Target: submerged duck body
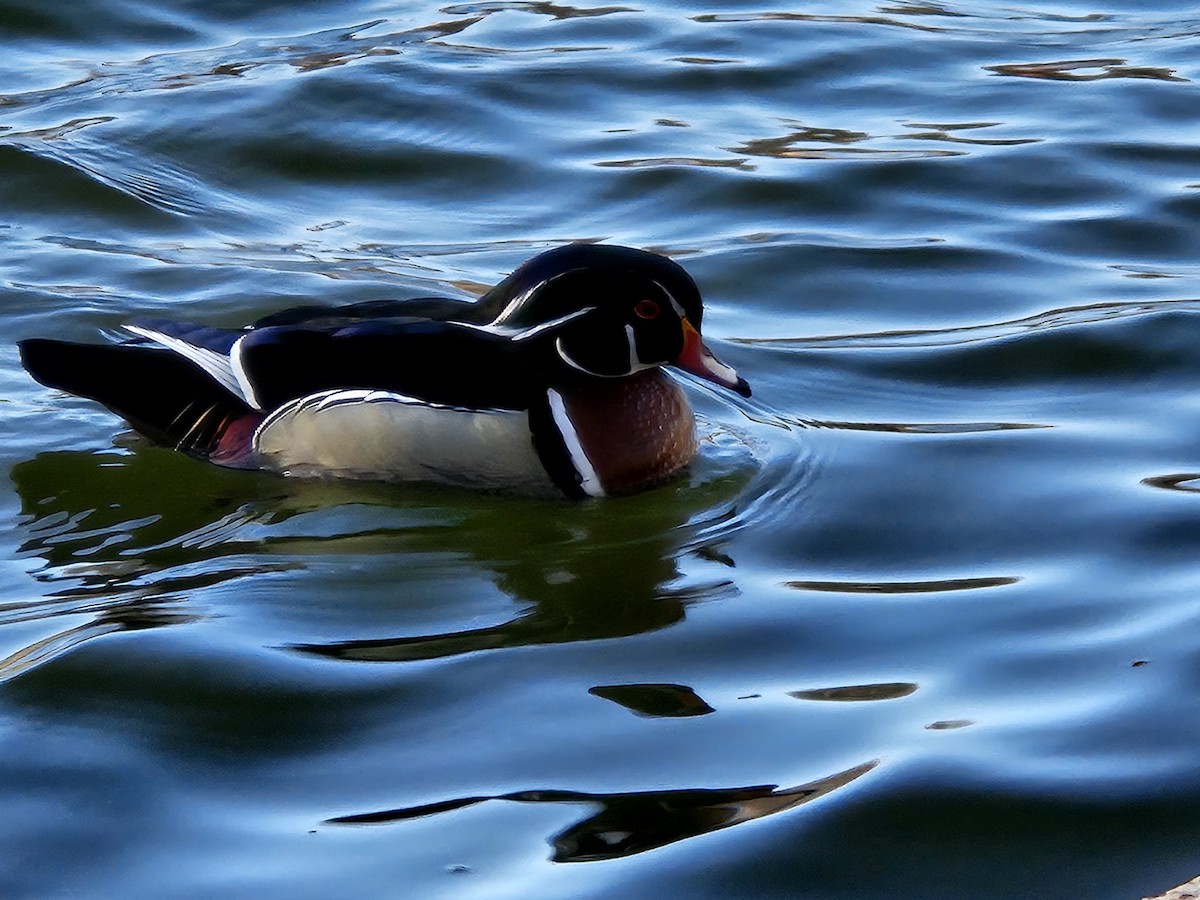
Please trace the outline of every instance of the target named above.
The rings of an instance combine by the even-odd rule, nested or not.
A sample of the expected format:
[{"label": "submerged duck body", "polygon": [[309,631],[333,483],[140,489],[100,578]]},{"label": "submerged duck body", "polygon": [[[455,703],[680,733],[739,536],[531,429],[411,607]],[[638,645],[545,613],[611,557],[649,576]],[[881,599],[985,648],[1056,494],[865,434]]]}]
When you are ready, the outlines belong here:
[{"label": "submerged duck body", "polygon": [[304,307],[269,316],[239,330],[146,319],[123,326],[133,337],[126,343],[82,344],[35,338],[20,343],[22,363],[40,383],[99,401],[151,439],[227,467],[271,469],[295,475],[324,475],[441,482],[473,487],[540,492],[555,489],[575,499],[635,492],[659,483],[685,467],[696,452],[694,417],[683,390],[661,367],[674,366],[748,396],[747,382],[715,357],[700,338],[701,298],[693,281],[679,265],[660,255],[612,245],[571,244],[536,256],[474,303],[440,298],[375,301],[339,307]]}]

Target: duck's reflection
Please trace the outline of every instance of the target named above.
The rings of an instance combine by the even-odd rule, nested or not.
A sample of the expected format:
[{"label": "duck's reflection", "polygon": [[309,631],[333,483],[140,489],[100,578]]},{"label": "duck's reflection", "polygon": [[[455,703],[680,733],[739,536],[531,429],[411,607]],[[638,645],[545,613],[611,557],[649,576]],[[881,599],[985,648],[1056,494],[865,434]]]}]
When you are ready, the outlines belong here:
[{"label": "duck's reflection", "polygon": [[[681,620],[689,602],[733,589],[728,581],[681,585],[677,560],[689,535],[687,521],[729,498],[738,488],[728,478],[701,485],[669,485],[649,495],[593,505],[474,494],[452,489],[356,482],[311,482],[205,466],[168,451],[138,445],[134,452],[48,452],[14,466],[11,476],[21,498],[20,556],[40,558],[45,564],[30,573],[45,589],[33,600],[0,606],[0,622],[74,616],[70,628],[10,654],[25,659],[18,671],[114,630],[170,624],[204,614],[192,596],[199,590],[348,555],[374,555],[401,580],[379,590],[395,590],[397,611],[402,610],[406,559],[446,559],[446,618],[460,615],[454,586],[481,575],[524,609],[506,621],[471,629],[380,637],[349,634],[339,641],[293,645],[295,651],[346,660],[407,661],[506,647],[610,638],[653,631]],[[687,551],[708,557],[721,552],[714,544]],[[79,624],[79,614],[92,614],[92,621]],[[172,613],[147,615],[165,605]]]},{"label": "duck's reflection", "polygon": [[[427,534],[415,549],[449,551],[470,559],[473,567],[486,571],[505,595],[527,604],[521,613],[501,623],[460,630],[290,645],[297,652],[345,660],[369,662],[398,662],[446,657],[477,651],[614,638],[651,632],[681,621],[689,604],[735,591],[730,579],[680,584],[679,559],[688,536],[684,524],[714,498],[709,491],[694,492],[667,487],[656,493],[581,507],[556,501],[527,502],[511,498],[462,498],[469,517],[456,527]],[[694,549],[695,555],[720,553],[714,544]]]},{"label": "duck's reflection", "polygon": [[[585,542],[561,533],[546,544],[528,533],[506,537],[507,560],[478,546],[473,549],[477,560],[495,569],[498,585],[510,596],[533,603],[525,612],[500,624],[441,633],[291,645],[295,651],[338,659],[374,662],[424,660],[483,650],[621,637],[658,630],[681,620],[688,604],[733,590],[731,581],[721,581],[675,588],[665,586],[679,576],[669,540],[621,541],[600,518],[589,531]],[[670,517],[663,524],[664,534],[671,534]]]},{"label": "duck's reflection", "polygon": [[555,790],[529,790],[496,795],[458,798],[425,805],[337,817],[327,820],[330,824],[384,824],[451,811],[487,801],[498,800],[528,803],[556,803],[589,804],[598,810],[551,838],[555,862],[595,861],[625,857],[794,808],[843,787],[873,769],[878,763],[873,760],[803,785],[786,788],[764,785],[716,789],[691,789],[602,794]]}]

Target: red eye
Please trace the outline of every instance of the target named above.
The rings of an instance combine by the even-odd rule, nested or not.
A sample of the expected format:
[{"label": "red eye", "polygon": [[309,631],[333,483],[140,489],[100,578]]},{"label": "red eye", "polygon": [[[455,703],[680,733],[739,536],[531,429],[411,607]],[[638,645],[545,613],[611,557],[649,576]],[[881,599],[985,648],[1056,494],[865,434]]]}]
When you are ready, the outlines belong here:
[{"label": "red eye", "polygon": [[643,319],[652,319],[657,317],[661,311],[659,304],[651,299],[643,299],[634,307],[634,311],[637,316]]}]

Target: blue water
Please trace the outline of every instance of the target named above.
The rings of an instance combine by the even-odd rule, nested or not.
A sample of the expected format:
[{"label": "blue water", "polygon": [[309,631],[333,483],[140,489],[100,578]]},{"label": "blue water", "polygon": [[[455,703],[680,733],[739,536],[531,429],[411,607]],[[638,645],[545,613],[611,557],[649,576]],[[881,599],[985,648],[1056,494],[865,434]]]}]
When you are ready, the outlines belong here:
[{"label": "blue water", "polygon": [[[644,3],[575,8],[551,3],[0,2],[0,463],[8,477],[0,506],[0,896],[1137,898],[1200,874],[1200,130],[1196,120],[1200,15],[1186,2]],[[13,341],[37,335],[92,341],[134,315],[237,325],[293,304],[480,292],[534,253],[570,239],[596,239],[665,251],[687,266],[707,296],[706,337],[755,387],[749,402],[694,385],[704,447],[685,479],[638,497],[581,505],[431,487],[317,482],[217,469],[148,445],[98,406],[41,388],[21,371]]]}]

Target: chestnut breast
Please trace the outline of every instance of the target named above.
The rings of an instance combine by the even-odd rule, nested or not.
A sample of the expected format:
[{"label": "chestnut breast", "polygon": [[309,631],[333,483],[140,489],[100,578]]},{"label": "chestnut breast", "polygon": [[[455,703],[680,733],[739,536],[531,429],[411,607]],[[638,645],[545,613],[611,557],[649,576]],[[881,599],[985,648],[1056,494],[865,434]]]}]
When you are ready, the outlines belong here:
[{"label": "chestnut breast", "polygon": [[694,414],[682,387],[656,367],[622,379],[598,380],[563,391],[563,400],[581,445],[607,494],[631,493],[663,481],[683,469],[695,456],[697,449]]}]

